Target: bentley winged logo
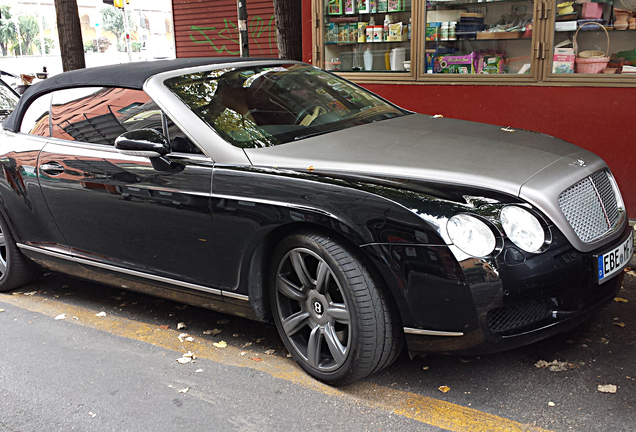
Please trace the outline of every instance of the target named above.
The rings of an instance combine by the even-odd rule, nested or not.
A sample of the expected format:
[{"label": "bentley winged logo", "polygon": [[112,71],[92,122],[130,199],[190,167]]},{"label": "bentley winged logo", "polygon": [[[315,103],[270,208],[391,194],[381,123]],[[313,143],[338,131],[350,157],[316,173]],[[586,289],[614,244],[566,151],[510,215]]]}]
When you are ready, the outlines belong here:
[{"label": "bentley winged logo", "polygon": [[577,160],[570,163],[569,165],[571,166],[582,167],[586,167],[586,165],[585,161],[581,159],[577,159]]}]

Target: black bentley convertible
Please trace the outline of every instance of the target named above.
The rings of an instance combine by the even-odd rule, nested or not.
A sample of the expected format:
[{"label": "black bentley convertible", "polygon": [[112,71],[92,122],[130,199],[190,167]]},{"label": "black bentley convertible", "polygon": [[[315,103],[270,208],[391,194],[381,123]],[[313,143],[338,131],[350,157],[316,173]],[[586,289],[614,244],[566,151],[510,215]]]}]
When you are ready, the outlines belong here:
[{"label": "black bentley convertible", "polygon": [[309,374],[328,383],[341,384],[360,379],[389,365],[406,345],[410,353],[483,353],[518,347],[574,327],[614,299],[633,249],[632,234],[618,187],[607,165],[597,155],[552,137],[526,131],[422,115],[406,111],[341,78],[307,64],[276,60],[233,59],[188,59],[111,66],[75,71],[54,76],[28,89],[0,130],[0,290],[7,291],[34,281],[42,267],[80,277],[262,321],[274,321],[290,354]]}]

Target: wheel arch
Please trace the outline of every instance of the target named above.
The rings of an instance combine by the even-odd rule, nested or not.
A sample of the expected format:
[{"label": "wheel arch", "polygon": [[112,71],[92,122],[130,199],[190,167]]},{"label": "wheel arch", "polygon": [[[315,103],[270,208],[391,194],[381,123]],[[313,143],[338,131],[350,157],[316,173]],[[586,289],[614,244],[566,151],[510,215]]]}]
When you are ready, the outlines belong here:
[{"label": "wheel arch", "polygon": [[[385,294],[387,294],[393,304],[398,305],[390,286],[390,282],[385,279],[386,272],[382,272],[377,266],[377,260],[373,260],[368,254],[369,249],[360,247],[365,243],[360,241],[360,237],[351,235],[351,230],[348,232],[334,228],[334,224],[330,226],[315,223],[297,222],[277,227],[261,237],[247,260],[246,271],[241,280],[245,283],[250,303],[257,317],[263,321],[272,322],[271,310],[269,302],[269,283],[271,260],[274,251],[282,240],[297,233],[306,232],[321,234],[333,238],[344,246],[350,248],[362,261]],[[342,222],[337,221],[341,227]]]}]

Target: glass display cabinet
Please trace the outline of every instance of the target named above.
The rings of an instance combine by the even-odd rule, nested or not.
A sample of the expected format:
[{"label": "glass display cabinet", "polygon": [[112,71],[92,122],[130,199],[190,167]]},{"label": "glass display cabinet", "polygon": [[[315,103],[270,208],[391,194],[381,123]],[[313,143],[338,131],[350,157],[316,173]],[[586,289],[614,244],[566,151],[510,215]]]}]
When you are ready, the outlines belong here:
[{"label": "glass display cabinet", "polygon": [[344,74],[352,79],[367,82],[402,82],[409,81],[427,83],[553,85],[636,85],[636,0],[339,0],[313,0],[313,11],[315,15],[314,46],[315,64],[331,71]]}]

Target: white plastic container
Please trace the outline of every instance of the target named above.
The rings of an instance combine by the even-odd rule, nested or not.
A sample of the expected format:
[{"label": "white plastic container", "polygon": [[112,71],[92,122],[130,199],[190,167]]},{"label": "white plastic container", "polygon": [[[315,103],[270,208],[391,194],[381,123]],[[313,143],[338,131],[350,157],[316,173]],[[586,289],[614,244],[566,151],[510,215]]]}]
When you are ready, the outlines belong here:
[{"label": "white plastic container", "polygon": [[390,57],[390,66],[392,71],[403,70],[405,58],[406,50],[405,48],[395,48],[391,50]]},{"label": "white plastic container", "polygon": [[365,51],[363,55],[364,65],[365,70],[367,71],[371,71],[373,66],[373,55],[371,49],[368,47]]},{"label": "white plastic container", "polygon": [[443,41],[448,41],[449,39],[449,22],[442,22],[441,26],[440,35],[440,40]]}]

